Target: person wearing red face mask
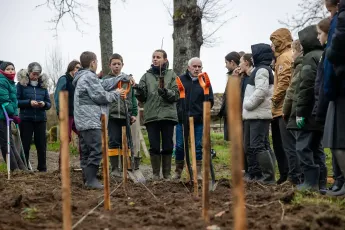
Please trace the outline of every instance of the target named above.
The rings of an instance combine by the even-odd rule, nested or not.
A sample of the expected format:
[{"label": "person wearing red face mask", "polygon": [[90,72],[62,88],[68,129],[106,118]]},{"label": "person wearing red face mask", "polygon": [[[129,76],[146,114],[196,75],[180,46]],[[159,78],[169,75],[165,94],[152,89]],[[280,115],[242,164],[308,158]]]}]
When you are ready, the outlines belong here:
[{"label": "person wearing red face mask", "polygon": [[[0,106],[6,103],[8,104],[4,107],[8,115],[16,124],[20,124],[20,120],[18,116],[18,110],[16,92],[16,88],[14,80],[16,74],[14,65],[10,62],[6,62],[0,61]],[[7,146],[7,129],[11,127],[7,127],[6,118],[5,114],[1,106],[0,117],[0,146],[3,157],[6,162]],[[14,146],[14,142],[11,135],[10,140],[11,147],[10,154],[10,168],[12,171],[18,169],[25,169],[23,162],[20,158]]]}]

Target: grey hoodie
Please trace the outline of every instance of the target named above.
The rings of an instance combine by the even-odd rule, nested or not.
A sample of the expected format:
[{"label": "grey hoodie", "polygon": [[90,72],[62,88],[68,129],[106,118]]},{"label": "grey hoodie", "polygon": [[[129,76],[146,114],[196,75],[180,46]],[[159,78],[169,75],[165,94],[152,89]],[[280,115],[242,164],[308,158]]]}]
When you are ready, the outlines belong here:
[{"label": "grey hoodie", "polygon": [[93,129],[101,129],[101,113],[108,114],[104,110],[108,104],[114,101],[119,100],[119,94],[115,91],[117,87],[117,83],[121,80],[124,81],[129,80],[124,77],[113,78],[104,80],[99,79],[95,73],[88,69],[80,69],[76,74],[72,83],[75,87],[74,104],[74,117],[77,130],[81,131]]}]

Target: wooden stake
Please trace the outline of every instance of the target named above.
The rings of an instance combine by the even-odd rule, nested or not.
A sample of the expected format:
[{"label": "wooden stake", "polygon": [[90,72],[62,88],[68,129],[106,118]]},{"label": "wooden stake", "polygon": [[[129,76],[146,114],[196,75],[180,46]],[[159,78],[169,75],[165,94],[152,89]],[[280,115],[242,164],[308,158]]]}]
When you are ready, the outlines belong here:
[{"label": "wooden stake", "polygon": [[203,183],[202,191],[203,189],[202,198],[202,217],[207,224],[210,220],[209,215],[209,186],[210,164],[210,150],[211,152],[210,145],[210,126],[211,104],[208,100],[207,102],[204,102],[203,107],[203,159],[203,178],[202,185]]},{"label": "wooden stake", "polygon": [[142,131],[140,128],[139,131],[141,145],[143,148],[144,153],[147,158],[150,158],[150,155],[146,145],[145,140],[143,136]]},{"label": "wooden stake", "polygon": [[189,117],[190,137],[191,150],[192,160],[193,179],[194,183],[194,196],[197,197],[198,197],[198,185],[197,172],[196,155],[195,140],[194,123],[194,119],[193,117]]},{"label": "wooden stake", "polygon": [[123,182],[125,190],[127,189],[127,185],[128,179],[127,170],[128,166],[127,166],[128,148],[127,139],[126,130],[126,126],[123,126],[122,129],[122,142],[123,160]]},{"label": "wooden stake", "polygon": [[227,103],[228,125],[228,132],[231,142],[231,151],[229,148],[229,152],[232,157],[232,173],[231,171],[232,179],[232,190],[233,200],[234,230],[247,230],[246,219],[243,176],[242,172],[243,164],[243,125],[241,110],[242,112],[241,104],[240,85],[241,79],[238,77],[229,77],[227,88],[227,99],[228,105]]},{"label": "wooden stake", "polygon": [[101,117],[102,127],[102,145],[103,165],[103,172],[104,192],[104,206],[105,210],[109,210],[111,209],[110,196],[110,192],[109,173],[109,167],[108,148],[108,132],[107,128],[106,115],[104,114],[103,113]]},{"label": "wooden stake", "polygon": [[61,155],[61,165],[62,187],[62,201],[63,229],[66,230],[71,230],[72,228],[71,200],[71,190],[70,185],[71,187],[70,176],[70,168],[69,162],[70,164],[69,147],[68,124],[69,120],[68,111],[68,91],[61,91],[59,94],[59,108],[60,112],[59,113],[60,133]]}]

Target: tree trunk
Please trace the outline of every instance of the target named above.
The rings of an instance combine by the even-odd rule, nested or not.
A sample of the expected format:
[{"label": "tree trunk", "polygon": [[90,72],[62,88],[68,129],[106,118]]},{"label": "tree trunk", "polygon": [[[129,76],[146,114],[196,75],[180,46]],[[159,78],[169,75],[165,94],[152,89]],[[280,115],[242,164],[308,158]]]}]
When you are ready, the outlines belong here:
[{"label": "tree trunk", "polygon": [[188,60],[193,57],[200,57],[200,49],[203,43],[202,29],[202,25],[201,21],[202,17],[202,13],[200,8],[197,4],[197,0],[174,0],[173,5],[174,3],[173,25],[174,27],[173,37],[174,43],[174,57],[173,62],[174,66],[173,68],[176,74],[180,75],[186,71],[188,63]]},{"label": "tree trunk", "polygon": [[113,53],[113,48],[112,31],[111,10],[111,0],[98,0],[99,21],[100,25],[100,42],[101,48],[102,70],[104,75],[108,74],[110,70],[108,60]]}]

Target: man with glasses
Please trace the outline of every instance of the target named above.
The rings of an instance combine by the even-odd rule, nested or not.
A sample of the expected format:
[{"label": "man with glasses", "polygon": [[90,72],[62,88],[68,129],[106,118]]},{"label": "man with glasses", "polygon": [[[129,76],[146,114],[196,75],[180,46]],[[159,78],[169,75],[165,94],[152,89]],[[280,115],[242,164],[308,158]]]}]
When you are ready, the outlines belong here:
[{"label": "man with glasses", "polygon": [[[58,117],[59,115],[59,94],[61,90],[65,90],[68,91],[69,121],[69,127],[68,131],[69,139],[71,142],[71,137],[72,129],[79,137],[79,133],[77,130],[75,126],[74,119],[74,94],[75,88],[72,84],[72,82],[76,72],[81,68],[81,65],[79,61],[75,60],[74,60],[69,63],[65,75],[61,76],[58,81],[56,87],[56,89],[54,95],[55,105]],[[59,171],[60,169],[60,165],[61,157],[59,154]],[[80,151],[80,146],[79,148],[79,153]]]},{"label": "man with glasses", "polygon": [[[194,117],[194,129],[197,166],[198,176],[198,180],[202,179],[201,171],[202,161],[202,147],[203,125],[203,111],[204,93],[203,89],[200,85],[198,80],[198,76],[202,71],[202,61],[198,57],[194,57],[188,61],[188,68],[185,74],[181,75],[180,79],[185,89],[185,96],[184,103],[178,102],[177,105],[178,119],[178,123],[176,127],[176,161],[175,159],[176,165],[175,174],[173,179],[177,180],[181,178],[182,173],[184,165],[184,147],[183,124],[189,124],[189,117]],[[214,102],[212,87],[210,88],[209,100],[211,101],[211,107],[213,106]],[[189,127],[185,127],[184,132],[189,132]]]}]

